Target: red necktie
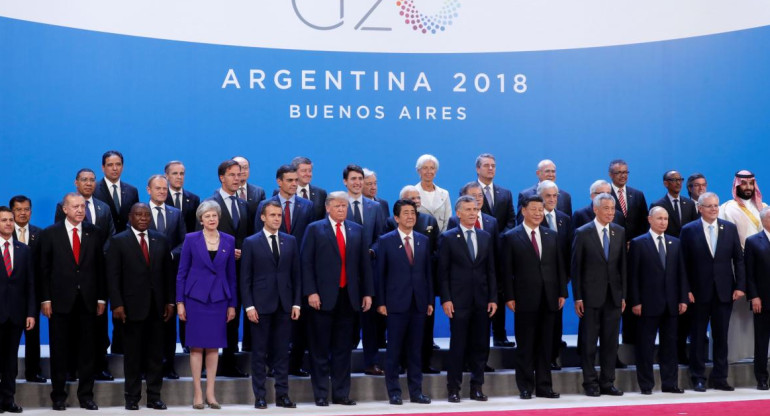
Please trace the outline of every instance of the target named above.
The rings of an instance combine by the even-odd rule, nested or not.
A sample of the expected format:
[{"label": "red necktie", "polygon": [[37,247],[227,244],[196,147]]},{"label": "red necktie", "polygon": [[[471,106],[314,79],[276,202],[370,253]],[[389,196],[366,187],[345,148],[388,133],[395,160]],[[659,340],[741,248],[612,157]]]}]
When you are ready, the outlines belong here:
[{"label": "red necktie", "polygon": [[80,246],[80,239],[78,235],[78,230],[77,228],[73,228],[73,234],[72,243],[73,253],[75,260],[76,264],[79,264]]},{"label": "red necktie", "polygon": [[539,247],[537,243],[536,237],[536,233],[533,229],[531,232],[531,241],[536,254],[538,257],[539,259],[540,257],[540,252]]},{"label": "red necktie", "polygon": [[291,234],[291,224],[290,205],[291,201],[286,201],[285,203],[284,214],[283,213],[285,227],[288,234]]},{"label": "red necktie", "polygon": [[624,217],[627,216],[627,206],[626,201],[624,195],[624,191],[621,187],[618,190],[618,198]]},{"label": "red necktie", "polygon": [[336,237],[341,259],[341,272],[339,288],[345,288],[347,283],[346,274],[346,261],[345,244],[345,240],[341,230],[341,224],[339,221],[336,225]]},{"label": "red necktie", "polygon": [[149,265],[149,257],[148,246],[146,241],[144,237],[145,233],[141,232],[140,234],[139,232],[140,240],[140,245],[147,265]]},{"label": "red necktie", "polygon": [[10,279],[10,277],[12,273],[12,263],[9,248],[10,243],[7,240],[4,244],[5,247],[3,253],[3,257],[7,275]]},{"label": "red necktie", "polygon": [[477,218],[475,222],[475,228],[477,229],[481,229],[481,225],[479,219]]},{"label": "red necktie", "polygon": [[410,265],[414,265],[414,260],[413,255],[412,248],[409,242],[410,238],[409,236],[405,236],[404,239],[404,245],[407,257],[410,264]]}]

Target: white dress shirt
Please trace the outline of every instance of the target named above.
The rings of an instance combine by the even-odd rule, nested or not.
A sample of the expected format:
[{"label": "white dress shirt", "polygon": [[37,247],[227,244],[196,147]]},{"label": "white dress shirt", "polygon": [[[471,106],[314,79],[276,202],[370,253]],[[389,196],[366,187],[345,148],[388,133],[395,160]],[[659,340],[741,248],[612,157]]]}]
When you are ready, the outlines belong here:
[{"label": "white dress shirt", "polygon": [[523,227],[526,232],[528,240],[532,241],[531,240],[532,232],[533,230],[535,233],[535,237],[538,247],[538,251],[539,257],[542,257],[542,242],[539,227],[535,229],[530,228],[526,223],[522,223]]},{"label": "white dress shirt", "polygon": [[663,237],[663,241],[664,251],[667,252],[666,242],[664,234],[658,234],[651,230],[649,230],[649,232],[652,237],[656,250],[657,252],[658,250],[658,246],[659,242],[658,237]]},{"label": "white dress shirt", "polygon": [[[332,217],[327,216],[327,217],[331,224],[333,235],[334,233],[336,237],[336,232],[337,228],[336,226],[337,222],[332,219],[330,218]],[[341,223],[340,229],[345,240],[346,242],[346,234],[345,225],[344,221],[340,222],[340,225]]]},{"label": "white dress shirt", "polygon": [[412,252],[413,257],[414,255],[414,249],[415,251],[414,244],[414,236],[413,232],[408,233],[410,234],[406,234],[399,228],[398,227],[398,232],[400,236],[403,245],[406,246],[406,242],[405,238],[409,236],[409,247],[410,245]]},{"label": "white dress shirt", "polygon": [[[474,246],[474,259],[478,257],[478,242],[476,230],[473,227],[469,229],[464,227],[461,223],[460,228],[462,232],[463,237],[467,239],[467,233],[468,231],[472,231],[471,238],[472,241]],[[467,241],[466,239],[466,243],[467,245]]]},{"label": "white dress shirt", "polygon": [[363,225],[364,220],[364,216],[363,195],[360,195],[356,198],[352,197],[349,193],[348,195],[349,205],[352,213],[356,212],[355,211],[355,207],[354,202],[357,201],[360,203],[358,204],[362,222],[361,225]]},{"label": "white dress shirt", "polygon": [[705,219],[701,218],[701,220],[706,241],[708,245],[710,253],[714,252],[711,242],[711,238],[710,233],[708,226],[713,225],[714,238],[718,241],[719,229],[718,220],[715,219],[713,223],[707,223]]},{"label": "white dress shirt", "polygon": [[[228,193],[221,188],[220,188],[219,192],[225,203],[225,205],[231,218],[232,218],[232,203],[233,203],[232,199],[230,199],[231,196],[235,196],[238,200],[239,197],[237,192],[233,195],[228,194]],[[240,210],[239,212],[239,219],[240,217]],[[237,200],[236,202],[236,207],[237,205]]]},{"label": "white dress shirt", "polygon": [[[121,206],[122,206],[122,202],[121,185],[120,179],[114,183],[105,177],[105,181],[107,185],[109,196],[112,197],[114,188],[113,189],[113,185],[117,185],[117,192],[118,200]],[[93,205],[93,203],[90,204]]]},{"label": "white dress shirt", "polygon": [[611,233],[610,224],[604,225],[602,225],[595,217],[594,221],[593,221],[596,227],[599,238],[599,240],[603,245],[603,240],[604,236],[602,231],[605,227],[607,229],[607,233],[608,245],[611,240]]}]

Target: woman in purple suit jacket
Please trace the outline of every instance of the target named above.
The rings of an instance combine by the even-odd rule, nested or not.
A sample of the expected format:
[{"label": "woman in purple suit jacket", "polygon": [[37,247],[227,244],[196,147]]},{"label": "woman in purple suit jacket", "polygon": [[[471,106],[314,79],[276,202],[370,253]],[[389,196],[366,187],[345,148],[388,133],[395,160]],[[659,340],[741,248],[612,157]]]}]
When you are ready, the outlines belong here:
[{"label": "woman in purple suit jacket", "polygon": [[225,233],[220,233],[217,229],[221,211],[217,202],[205,201],[197,208],[196,215],[203,226],[203,231],[187,234],[183,244],[177,278],[176,294],[179,319],[187,322],[186,344],[190,349],[190,363],[194,386],[193,409],[204,409],[204,404],[201,383],[202,360],[205,352],[207,374],[206,403],[213,409],[221,408],[215,397],[214,385],[217,368],[219,348],[227,347],[226,323],[235,318],[236,296],[235,242],[233,237]]}]

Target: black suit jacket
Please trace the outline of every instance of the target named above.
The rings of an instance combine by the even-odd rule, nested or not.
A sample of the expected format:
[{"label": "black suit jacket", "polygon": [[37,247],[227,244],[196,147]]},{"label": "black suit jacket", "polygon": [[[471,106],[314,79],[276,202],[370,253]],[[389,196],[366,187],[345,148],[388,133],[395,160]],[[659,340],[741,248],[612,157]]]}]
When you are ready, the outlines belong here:
[{"label": "black suit jacket", "polygon": [[[556,209],[572,217],[573,210],[572,209],[571,195],[566,191],[560,188],[559,189],[559,195]],[[523,220],[523,216],[521,213],[523,201],[529,196],[535,195],[537,192],[537,186],[540,184],[536,184],[531,187],[523,190],[518,194],[517,201],[518,205],[516,219],[516,223],[521,224]]]},{"label": "black suit jacket", "polygon": [[666,264],[664,269],[659,256],[657,243],[649,232],[631,240],[628,256],[628,307],[642,305],[642,316],[659,316],[665,313],[670,316],[677,316],[679,303],[689,304],[688,296],[689,286],[683,260],[680,241],[676,238],[668,235],[664,236],[664,243],[666,247]]},{"label": "black suit jacket", "polygon": [[[240,198],[236,198],[239,215],[239,221],[237,229],[234,225],[233,221],[226,204],[230,205],[232,200],[225,202],[220,194],[218,189],[208,200],[216,201],[220,205],[221,215],[219,221],[218,230],[228,234],[235,238],[235,249],[241,249],[245,238],[252,234],[252,222],[253,216],[249,217],[249,210],[246,202]],[[201,230],[202,226],[199,222],[195,230]]]},{"label": "black suit jacket", "polygon": [[548,309],[555,312],[559,310],[558,297],[567,297],[567,275],[557,235],[551,230],[540,226],[539,231],[541,239],[540,258],[536,254],[532,242],[523,225],[519,225],[503,234],[502,241],[502,252],[500,262],[503,275],[500,281],[504,282],[506,301],[516,300],[516,311],[527,312],[537,312],[544,294]]},{"label": "black suit jacket", "polygon": [[663,207],[667,212],[669,216],[668,226],[665,232],[667,234],[678,238],[680,235],[682,226],[690,222],[699,218],[698,215],[695,202],[688,198],[680,194],[679,198],[679,207],[681,215],[681,221],[677,215],[674,212],[673,206],[667,194],[660,199],[650,205],[650,209],[655,206]]},{"label": "black suit jacket", "polygon": [[257,208],[262,201],[266,198],[264,189],[261,187],[247,182],[247,196],[246,203],[247,203],[250,221],[252,221],[257,212]]},{"label": "black suit jacket", "polygon": [[[166,228],[163,234],[166,239],[171,251],[172,258],[177,262],[180,257],[185,236],[186,236],[187,232],[182,212],[171,205],[165,204],[165,222]],[[150,229],[157,230],[157,226],[154,217],[152,217]],[[149,204],[151,209],[155,211],[155,206],[151,203]]]},{"label": "black suit jacket", "polygon": [[[32,257],[33,271],[35,278],[35,288],[34,293],[36,301],[35,302],[35,308],[39,310],[40,302],[40,277],[41,273],[39,257],[40,241],[40,236],[43,230],[39,227],[28,223],[26,236],[27,238],[27,245],[30,249]],[[15,242],[19,240],[14,226],[13,237]]]},{"label": "black suit jacket", "polygon": [[106,254],[108,290],[112,310],[124,306],[127,321],[141,321],[147,319],[153,311],[159,316],[163,316],[166,304],[174,304],[175,296],[176,271],[173,267],[170,252],[170,247],[164,235],[154,230],[147,230],[145,237],[148,244],[149,264],[146,262],[139,243],[133,229],[129,228],[111,238]]},{"label": "black suit jacket", "polygon": [[[363,223],[364,240],[368,249],[377,241],[378,237],[384,233],[386,216],[382,212],[381,205],[378,203],[366,197],[362,197],[361,212]],[[354,221],[354,212],[350,203],[348,203],[347,220]]]},{"label": "black suit jacket", "polygon": [[[94,221],[94,225],[101,229],[107,238],[108,238],[116,233],[115,224],[113,220],[111,208],[107,203],[93,197],[91,200],[94,205],[94,210],[96,214],[96,218]],[[57,203],[54,222],[64,221],[66,217],[60,202]]]},{"label": "black suit jacket", "polygon": [[[595,218],[595,213],[593,210],[593,203],[589,203],[589,205],[574,212],[571,219],[572,223],[573,230],[576,230],[582,226],[593,221]],[[621,211],[616,210],[614,218],[612,222],[621,226],[623,226],[624,220],[623,215]]]},{"label": "black suit jacket", "polygon": [[[555,210],[556,215],[557,235],[557,239],[564,266],[565,273],[567,276],[567,281],[570,281],[570,258],[572,245],[574,237],[574,229],[572,225],[572,218],[560,211]],[[544,218],[541,226],[549,229],[546,218]]]},{"label": "black suit jacket", "polygon": [[52,301],[53,313],[69,313],[72,309],[79,291],[82,296],[89,312],[96,313],[96,305],[98,300],[107,300],[107,287],[105,277],[104,252],[105,237],[100,228],[90,224],[82,223],[82,232],[79,236],[81,242],[79,262],[75,262],[72,247],[64,222],[58,222],[42,231],[40,238],[40,260],[41,274],[40,279],[41,301]]},{"label": "black suit jacket", "polygon": [[501,234],[513,228],[516,224],[516,215],[515,217],[511,191],[496,184],[493,184],[494,196],[494,210],[490,210],[489,203],[485,194],[481,212],[493,216],[494,216],[497,221]]},{"label": "black suit jacket", "polygon": [[[572,249],[571,264],[571,275],[573,290],[574,301],[583,301],[585,307],[598,308],[608,302],[612,302],[616,307],[620,308],[626,296],[627,272],[627,255],[625,233],[623,228],[613,223],[608,224],[610,245],[608,259],[605,258],[603,244],[597,233],[596,225],[592,222],[582,226],[576,230]],[[611,298],[607,300],[608,284],[610,289]]]},{"label": "black suit jacket", "polygon": [[[648,215],[648,206],[643,193],[637,189],[625,186],[625,197],[627,208],[627,215],[623,215],[622,209],[617,196],[613,188],[611,188],[611,195],[615,198],[616,218],[623,222],[618,225],[624,226],[625,232],[626,242],[640,235],[641,235],[649,230]],[[619,218],[617,214],[621,214]]]},{"label": "black suit jacket", "polygon": [[278,232],[279,258],[277,265],[274,259],[271,247],[264,233],[260,231],[244,240],[241,264],[240,285],[241,297],[244,308],[255,307],[258,314],[271,314],[277,311],[280,303],[283,312],[290,313],[294,305],[301,306],[301,277],[299,248],[294,237],[283,232]]},{"label": "black suit jacket", "polygon": [[391,215],[390,212],[390,208],[387,200],[385,200],[376,196],[375,196],[372,200],[380,204],[383,212],[384,218],[388,219]]},{"label": "black suit jacket", "polygon": [[680,237],[689,284],[696,303],[710,303],[713,297],[717,296],[720,302],[732,302],[732,292],[735,290],[746,291],[746,282],[743,253],[736,226],[732,223],[721,219],[717,219],[717,246],[715,256],[712,255],[707,242],[702,221],[692,221],[683,227]]},{"label": "black suit jacket", "polygon": [[747,299],[753,299],[759,297],[764,305],[769,305],[765,302],[770,302],[770,242],[767,237],[764,230],[745,239],[744,255],[746,274]]},{"label": "black suit jacket", "polygon": [[[299,247],[303,239],[305,230],[310,223],[314,222],[314,209],[313,202],[297,196],[295,196],[291,226],[291,231],[290,235],[294,236]],[[263,229],[264,224],[261,219],[261,214],[264,204],[268,201],[274,201],[280,203],[280,199],[278,195],[274,195],[270,199],[260,202],[254,218],[254,233],[257,233]],[[285,220],[282,220],[279,230],[285,233],[286,231]]]},{"label": "black suit jacket", "polygon": [[[182,201],[182,213],[184,218],[185,228],[189,233],[197,229],[198,221],[196,217],[196,211],[200,203],[200,198],[195,194],[183,188],[181,197]],[[170,187],[166,201],[166,205],[174,206],[174,192]]]},{"label": "black suit jacket", "polygon": [[[0,266],[0,324],[10,322],[15,326],[24,328],[27,317],[37,318],[37,302],[35,296],[35,277],[32,250],[26,245],[19,242],[14,238],[12,242],[13,246],[13,268],[9,277],[5,268]],[[4,247],[0,247],[1,254]]]},{"label": "black suit jacket", "polygon": [[93,197],[103,202],[109,206],[116,234],[123,231],[127,228],[128,222],[128,217],[131,207],[139,201],[137,188],[122,180],[120,181],[121,203],[120,210],[116,209],[112,195],[112,189],[109,188],[105,178],[101,178],[94,192]]},{"label": "black suit jacket", "polygon": [[439,276],[441,303],[452,301],[455,309],[487,308],[488,303],[497,303],[497,289],[495,260],[492,235],[483,230],[475,230],[478,243],[476,258],[472,260],[470,255],[465,236],[460,227],[454,227],[442,233],[439,239],[437,272]]}]

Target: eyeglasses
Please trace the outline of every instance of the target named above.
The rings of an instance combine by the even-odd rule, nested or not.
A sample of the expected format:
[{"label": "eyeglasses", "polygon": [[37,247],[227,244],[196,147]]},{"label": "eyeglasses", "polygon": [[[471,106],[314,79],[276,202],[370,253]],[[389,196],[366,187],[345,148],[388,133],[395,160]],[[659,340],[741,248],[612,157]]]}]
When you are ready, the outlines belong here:
[{"label": "eyeglasses", "polygon": [[699,205],[700,207],[708,209],[712,209],[719,208],[719,205],[717,204],[713,204],[709,205]]},{"label": "eyeglasses", "polygon": [[613,174],[618,175],[627,175],[631,172],[627,170],[623,171],[614,171]]},{"label": "eyeglasses", "polygon": [[666,182],[682,183],[683,181],[683,179],[681,178],[669,178],[664,180],[668,181]]}]

